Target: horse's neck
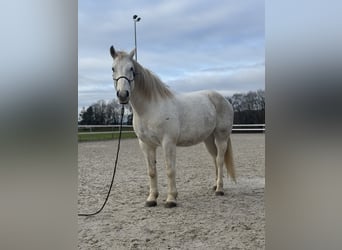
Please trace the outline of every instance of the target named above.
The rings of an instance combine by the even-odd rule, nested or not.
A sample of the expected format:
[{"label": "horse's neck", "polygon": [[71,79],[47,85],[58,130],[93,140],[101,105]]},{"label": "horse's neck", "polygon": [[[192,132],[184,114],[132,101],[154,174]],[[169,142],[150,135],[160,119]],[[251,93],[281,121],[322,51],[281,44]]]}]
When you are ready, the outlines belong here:
[{"label": "horse's neck", "polygon": [[[143,87],[142,89],[141,86],[145,86],[144,80],[146,79],[141,79],[139,77],[136,83],[136,86],[133,91],[130,100],[131,105],[136,115],[142,116],[144,114],[150,110],[150,108],[152,100],[146,96],[143,92]],[[140,71],[145,69],[140,65],[138,65],[140,69]],[[141,88],[137,87],[140,86],[140,87]]]},{"label": "horse's neck", "polygon": [[[161,89],[165,86],[156,86],[157,84],[161,84],[159,79],[153,79],[154,76],[147,70],[147,72],[141,72],[145,70],[141,65],[137,64],[135,65],[138,69],[138,76],[142,75],[142,78],[138,77],[132,95],[130,99],[132,107],[136,114],[137,115],[141,116],[147,113],[155,111],[165,99],[168,99],[168,95],[173,96],[168,92],[164,93]],[[150,85],[150,80],[154,84]]]},{"label": "horse's neck", "polygon": [[134,91],[131,96],[130,101],[132,108],[136,116],[137,115],[141,116],[143,115],[150,110],[151,102],[152,101],[148,100],[140,95],[135,91]]}]

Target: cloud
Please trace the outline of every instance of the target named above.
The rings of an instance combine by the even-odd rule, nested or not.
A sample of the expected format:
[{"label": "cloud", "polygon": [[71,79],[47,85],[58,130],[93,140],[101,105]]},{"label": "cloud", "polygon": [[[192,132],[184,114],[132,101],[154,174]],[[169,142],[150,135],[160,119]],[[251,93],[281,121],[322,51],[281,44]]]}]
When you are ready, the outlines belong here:
[{"label": "cloud", "polygon": [[108,52],[111,45],[120,50],[130,51],[134,47],[133,24],[132,14],[138,14],[142,19],[137,24],[138,54],[138,62],[155,73],[174,90],[178,92],[187,92],[207,88],[216,89],[223,93],[240,92],[262,88],[264,84],[264,13],[264,1],[256,0],[237,1],[203,0],[171,1],[167,0],[157,1],[138,1],[124,0],[112,1],[106,0],[99,2],[85,0],[79,2],[79,106],[86,103],[90,104],[100,99],[112,99],[113,87],[111,68],[112,60]]},{"label": "cloud", "polygon": [[181,78],[167,82],[171,89],[180,92],[187,92],[208,89],[212,89],[224,93],[246,92],[250,90],[264,89],[265,75],[265,69],[264,64],[260,63],[260,64],[240,66],[224,68],[218,68],[206,69],[196,72],[194,72],[182,78]]}]

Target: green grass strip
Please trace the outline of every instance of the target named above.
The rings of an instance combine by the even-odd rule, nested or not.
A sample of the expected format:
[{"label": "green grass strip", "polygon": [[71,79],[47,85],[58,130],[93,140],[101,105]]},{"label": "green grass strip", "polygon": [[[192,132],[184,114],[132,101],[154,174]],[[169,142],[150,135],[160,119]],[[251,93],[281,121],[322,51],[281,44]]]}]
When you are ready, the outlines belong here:
[{"label": "green grass strip", "polygon": [[[107,140],[111,140],[118,139],[119,135],[119,133],[115,133],[110,132],[106,133],[94,133],[78,134],[78,140],[79,142],[92,141]],[[122,133],[122,134],[121,138],[123,139],[136,138],[136,134],[134,133]]]}]

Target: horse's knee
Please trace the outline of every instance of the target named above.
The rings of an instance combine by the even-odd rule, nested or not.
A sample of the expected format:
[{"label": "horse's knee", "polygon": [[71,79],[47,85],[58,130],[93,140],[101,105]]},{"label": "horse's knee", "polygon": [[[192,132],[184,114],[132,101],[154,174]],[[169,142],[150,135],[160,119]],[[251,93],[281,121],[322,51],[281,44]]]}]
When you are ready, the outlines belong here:
[{"label": "horse's knee", "polygon": [[152,179],[156,177],[156,171],[152,170],[150,170],[149,173],[150,178],[152,178]]},{"label": "horse's knee", "polygon": [[168,168],[167,170],[167,174],[168,178],[172,178],[170,179],[175,178],[176,172],[174,168]]}]

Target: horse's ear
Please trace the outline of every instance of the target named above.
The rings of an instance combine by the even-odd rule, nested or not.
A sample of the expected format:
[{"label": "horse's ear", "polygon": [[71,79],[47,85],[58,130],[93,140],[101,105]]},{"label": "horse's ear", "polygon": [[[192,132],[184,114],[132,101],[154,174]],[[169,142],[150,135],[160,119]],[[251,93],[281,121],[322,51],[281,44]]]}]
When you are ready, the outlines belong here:
[{"label": "horse's ear", "polygon": [[110,49],[110,53],[113,58],[114,60],[117,55],[115,50],[113,46],[111,46]]},{"label": "horse's ear", "polygon": [[129,55],[132,60],[135,54],[135,49],[133,49],[129,54]]}]

